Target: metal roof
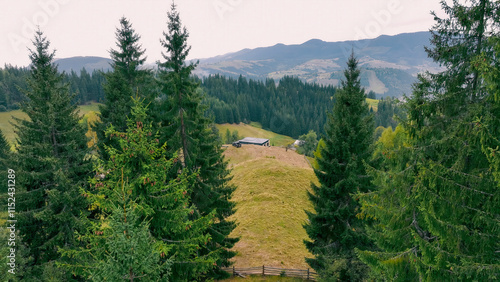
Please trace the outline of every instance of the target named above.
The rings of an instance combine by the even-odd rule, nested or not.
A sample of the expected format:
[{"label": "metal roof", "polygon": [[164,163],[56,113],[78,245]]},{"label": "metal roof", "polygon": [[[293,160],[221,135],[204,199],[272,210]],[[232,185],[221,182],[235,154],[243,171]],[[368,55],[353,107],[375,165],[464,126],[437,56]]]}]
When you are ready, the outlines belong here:
[{"label": "metal roof", "polygon": [[250,137],[246,137],[242,139],[237,142],[244,143],[259,144],[263,144],[270,141],[268,140],[270,139],[256,138]]}]

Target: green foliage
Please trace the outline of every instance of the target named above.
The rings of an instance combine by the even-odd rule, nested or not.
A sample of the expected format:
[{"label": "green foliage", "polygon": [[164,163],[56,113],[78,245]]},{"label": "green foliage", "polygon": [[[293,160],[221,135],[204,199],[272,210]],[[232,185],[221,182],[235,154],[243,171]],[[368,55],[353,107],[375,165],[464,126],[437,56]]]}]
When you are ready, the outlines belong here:
[{"label": "green foliage", "polygon": [[82,68],[79,73],[72,70],[70,73],[63,73],[63,81],[69,84],[69,89],[71,93],[75,93],[75,97],[73,99],[74,103],[86,104],[93,101],[102,101],[104,97],[104,91],[102,85],[105,80],[105,74],[99,70],[94,70],[91,74],[84,68]]},{"label": "green foliage", "polygon": [[[5,136],[3,132],[0,129],[0,181],[2,181],[2,183],[7,183],[7,173],[9,168],[9,158],[11,154],[10,145]],[[8,190],[8,186],[3,184],[0,190],[0,199],[2,199],[1,203],[6,203],[3,198],[4,198]]]},{"label": "green foliage", "polygon": [[4,68],[0,68],[0,104],[10,110],[19,109],[19,103],[25,99],[25,96],[21,89],[27,89],[27,80],[30,75],[30,70],[27,68],[22,68],[14,67],[10,65],[5,65]]},{"label": "green foliage", "polygon": [[319,169],[319,165],[317,161],[317,159],[323,158],[322,157],[321,152],[323,151],[326,145],[326,144],[323,138],[321,138],[318,142],[317,147],[314,153],[314,159],[312,163],[313,168],[317,170]]},{"label": "green foliage", "polygon": [[380,126],[385,127],[390,127],[395,128],[398,123],[398,118],[401,119],[403,112],[399,104],[400,104],[399,100],[391,98],[392,97],[388,97],[380,100],[378,104],[378,108],[375,114],[375,126],[378,127]]},{"label": "green foliage", "polygon": [[[15,110],[19,109],[20,102],[26,100],[26,97],[22,91],[22,89],[26,89],[27,85],[26,81],[30,74],[29,68],[23,67],[17,67],[6,65],[0,69],[0,96],[0,111]],[[85,104],[92,101],[100,101],[103,99],[104,95],[102,84],[104,80],[104,75],[101,71],[95,70],[91,73],[87,72],[84,68],[78,73],[74,71],[62,74],[63,82],[68,84],[70,93],[76,93],[72,100],[75,103]]]},{"label": "green foliage", "polygon": [[[75,251],[63,252],[67,256],[77,257],[79,261],[77,266],[86,278],[93,281],[115,281],[128,280],[132,281],[135,279],[143,281],[167,281],[170,275],[169,270],[171,259],[164,259],[165,255],[172,248],[160,240],[156,241],[152,236],[149,229],[149,224],[144,220],[140,219],[140,210],[145,208],[131,200],[130,186],[126,184],[122,176],[122,183],[116,183],[118,187],[109,187],[112,191],[112,198],[108,198],[110,212],[102,215],[99,221],[92,223],[89,232],[80,236],[80,240],[84,243],[85,247]],[[71,269],[76,267],[69,265],[64,265]],[[92,199],[98,200],[91,195]]]},{"label": "green foliage", "polygon": [[[172,279],[177,281],[196,277],[212,268],[216,260],[213,253],[200,255],[200,249],[211,241],[210,235],[206,234],[206,229],[213,225],[214,213],[195,218],[189,217],[197,210],[190,202],[191,184],[198,175],[182,170],[177,171],[175,177],[167,177],[175,163],[179,161],[177,157],[167,158],[166,144],[160,145],[158,134],[153,134],[152,124],[144,124],[147,119],[146,108],[141,101],[136,100],[125,132],[116,131],[112,125],[106,132],[106,136],[115,140],[119,147],[105,147],[110,158],[106,160],[99,160],[96,166],[96,177],[91,179],[89,188],[82,193],[91,200],[91,209],[100,222],[89,229],[90,233],[103,232],[106,239],[109,233],[109,240],[99,244],[107,244],[108,248],[113,248],[113,256],[97,256],[100,264],[116,258],[125,249],[115,248],[120,242],[127,246],[146,238],[147,243],[154,239],[155,245],[147,244],[136,250],[145,257],[148,253],[163,254],[160,265],[136,265],[137,269],[157,266],[163,277],[167,275],[166,260],[171,260],[174,268],[176,264],[189,266],[186,273],[172,272]],[[121,214],[115,209],[124,205],[133,218],[138,217],[135,224],[120,219]],[[119,237],[119,231],[128,226],[137,232],[130,242],[125,242],[123,237]],[[117,193],[123,197],[122,188],[126,187],[126,200],[120,200]],[[158,261],[158,256],[147,256],[148,260]],[[126,177],[127,184],[123,186],[124,177]],[[90,243],[96,236],[90,235]],[[88,261],[85,255],[80,261]],[[87,266],[89,271],[93,271],[91,266]],[[156,269],[151,275],[157,275]],[[118,264],[125,265],[124,260]],[[168,248],[162,243],[168,243]],[[149,232],[153,239],[150,239]]]},{"label": "green foliage", "polygon": [[371,155],[370,148],[373,132],[373,122],[366,103],[364,91],[361,87],[359,78],[360,72],[357,66],[357,61],[352,54],[348,62],[348,68],[344,71],[346,80],[342,82],[342,86],[335,94],[336,103],[325,127],[324,146],[320,146],[319,158],[315,159],[319,168],[314,170],[320,185],[311,184],[313,193],[309,193],[309,197],[314,207],[314,212],[306,212],[310,222],[304,226],[310,239],[305,241],[306,246],[316,258],[306,258],[307,263],[321,274],[328,276],[333,274],[341,280],[353,280],[367,277],[368,267],[358,260],[354,252],[354,247],[370,248],[372,244],[365,235],[363,222],[355,216],[360,206],[351,195],[357,192],[366,192],[371,190],[370,178],[366,176],[364,163]]},{"label": "green foliage", "polygon": [[235,129],[232,133],[231,138],[233,142],[236,141],[240,140],[242,138],[239,135],[238,131],[236,130]]},{"label": "green foliage", "polygon": [[299,148],[298,151],[300,153],[310,157],[313,157],[318,144],[317,133],[312,130],[311,130],[306,134],[299,136],[299,140],[304,141]]},{"label": "green foliage", "polygon": [[[383,132],[379,143],[380,149],[374,157],[379,159],[379,169],[370,168],[375,183],[379,188],[377,192],[361,195],[363,216],[375,221],[369,233],[382,252],[359,251],[360,258],[372,267],[384,280],[402,280],[407,279],[433,281],[475,281],[498,280],[500,271],[500,238],[499,197],[498,181],[495,177],[494,153],[496,128],[498,107],[494,102],[496,79],[493,83],[487,76],[495,74],[496,67],[493,40],[487,41],[491,31],[499,28],[500,22],[498,15],[500,5],[495,1],[468,1],[464,4],[454,0],[452,7],[442,0],[442,6],[448,17],[443,19],[436,16],[437,24],[433,27],[432,48],[427,50],[430,57],[447,68],[442,73],[421,75],[412,95],[405,105],[409,117],[400,130]],[[488,63],[486,73],[481,60]]]},{"label": "green foliage", "polygon": [[237,130],[235,130],[231,133],[228,128],[227,130],[226,128],[225,140],[225,144],[230,144],[241,139]]},{"label": "green foliage", "polygon": [[416,250],[413,245],[415,234],[411,227],[418,226],[419,218],[414,199],[410,197],[412,190],[408,183],[413,183],[415,175],[416,161],[410,146],[407,134],[401,125],[393,131],[390,127],[384,130],[376,144],[372,162],[374,166],[369,168],[368,173],[374,177],[374,183],[378,189],[369,193],[358,193],[362,207],[359,217],[369,221],[375,221],[367,229],[377,246],[386,252],[379,252],[371,250],[357,250],[358,257],[370,267],[378,279],[385,279],[393,281],[405,281],[418,279],[416,268],[409,262],[414,260]]},{"label": "green foliage", "polygon": [[[229,184],[231,177],[222,153],[218,132],[210,119],[206,117],[207,106],[202,103],[203,94],[197,82],[190,76],[196,65],[192,64],[186,65],[185,61],[190,49],[187,44],[188,34],[186,28],[182,26],[179,15],[174,4],[168,14],[168,27],[161,42],[166,51],[162,54],[166,61],[159,63],[158,83],[164,99],[159,99],[156,105],[158,114],[156,121],[160,126],[160,139],[169,143],[169,153],[172,155],[179,151],[180,162],[174,165],[171,174],[183,168],[190,172],[198,172],[198,177],[192,181],[193,187],[189,197],[194,207],[194,212],[189,219],[196,221],[208,216],[215,215],[215,223],[201,232],[212,239],[208,244],[200,249],[197,255],[215,259],[214,268],[205,268],[187,264],[174,264],[173,269],[174,276],[182,277],[187,280],[213,278],[223,278],[229,275],[220,268],[230,266],[229,259],[233,257],[236,253],[230,250],[239,239],[228,237],[231,232],[236,226],[235,222],[226,219],[234,213],[234,203],[229,200],[236,186]],[[207,269],[209,273],[203,274]]]},{"label": "green foliage", "polygon": [[[69,94],[67,85],[62,83],[62,77],[52,63],[55,54],[49,52],[49,42],[43,35],[41,31],[37,31],[34,40],[34,50],[30,50],[31,67],[25,95],[29,99],[20,106],[30,119],[24,120],[17,119],[15,127],[18,135],[16,153],[11,155],[10,166],[16,173],[16,217],[21,237],[30,250],[27,256],[33,258],[29,271],[32,279],[42,277],[43,272],[48,273],[54,262],[61,260],[58,248],[74,248],[77,244],[73,233],[84,228],[79,216],[86,213],[86,201],[78,192],[91,172],[91,164],[86,158],[89,151],[87,147],[85,133],[86,129],[80,126],[76,106],[71,103],[72,98]],[[63,272],[64,279],[69,279],[71,275]]]},{"label": "green foliage", "polygon": [[[4,243],[0,249],[0,255],[2,258],[0,261],[0,281],[23,281],[23,278],[28,278],[29,273],[27,267],[32,263],[32,259],[30,256],[29,248],[22,241],[21,237],[19,230],[16,230],[16,241],[8,241],[11,237],[11,231],[12,230],[5,228],[9,226],[5,220],[1,220],[2,226],[0,230],[0,240]],[[8,271],[11,270],[10,259],[8,256],[12,256],[10,250],[15,248],[15,266],[14,275]],[[1,218],[6,218],[8,214],[3,213]]]},{"label": "green foliage", "polygon": [[140,36],[137,35],[131,24],[125,17],[120,18],[120,27],[116,31],[116,44],[119,50],[111,50],[110,55],[113,61],[111,65],[112,71],[104,75],[105,81],[103,87],[105,95],[103,105],[99,105],[100,117],[100,123],[96,124],[95,129],[97,136],[97,146],[104,158],[108,157],[104,145],[111,146],[117,146],[117,144],[106,138],[104,132],[112,124],[119,131],[124,131],[127,125],[127,118],[130,114],[131,109],[133,105],[132,97],[148,98],[147,101],[149,102],[153,93],[152,88],[152,79],[151,70],[139,69],[145,62],[144,51],[139,44]]},{"label": "green foliage", "polygon": [[207,102],[210,106],[210,111],[213,115],[216,123],[236,123],[250,121],[260,123],[264,129],[296,138],[303,134],[307,134],[310,129],[318,133],[323,132],[323,128],[326,121],[326,113],[333,105],[332,99],[336,87],[305,83],[298,78],[285,76],[279,82],[277,87],[274,80],[259,81],[242,77],[235,79],[217,75],[212,75],[203,79],[201,85],[207,93]]}]

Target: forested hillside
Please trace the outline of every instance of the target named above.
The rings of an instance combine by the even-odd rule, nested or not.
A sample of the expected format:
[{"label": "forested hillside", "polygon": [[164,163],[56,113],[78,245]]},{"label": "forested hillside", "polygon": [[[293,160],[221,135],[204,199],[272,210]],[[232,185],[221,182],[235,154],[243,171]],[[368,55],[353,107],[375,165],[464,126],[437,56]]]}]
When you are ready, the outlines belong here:
[{"label": "forested hillside", "polygon": [[206,90],[208,103],[217,123],[235,123],[252,121],[261,123],[263,128],[268,129],[279,134],[283,134],[297,138],[300,134],[304,134],[311,130],[318,132],[322,131],[327,112],[334,103],[333,98],[336,89],[331,86],[322,86],[302,82],[298,78],[284,77],[276,84],[274,80],[269,79],[264,82],[243,78],[235,79],[214,75],[204,79],[201,86]]},{"label": "forested hillside", "polygon": [[[237,79],[216,75],[212,75],[202,79],[197,79],[204,92],[204,101],[209,107],[207,114],[213,116],[216,123],[220,124],[224,123],[257,122],[261,124],[264,129],[296,138],[311,130],[322,134],[326,118],[326,113],[333,107],[334,101],[335,86],[325,86],[304,82],[297,78],[285,76],[277,82],[271,79],[264,81],[249,79],[241,76]],[[80,104],[86,104],[90,102],[102,102],[104,98],[104,91],[103,86],[106,81],[105,73],[98,71],[88,72],[83,68],[78,75],[74,70],[69,73],[63,73],[63,81],[69,85],[70,92],[75,94],[74,101]],[[4,111],[17,109],[24,96],[20,90],[25,86],[25,79],[30,71],[26,68],[19,68],[6,65],[0,72],[0,111]],[[397,100],[386,98],[381,106],[374,110],[376,117],[376,126],[393,126],[397,124],[393,119],[394,112],[398,113]],[[343,79],[343,75],[338,75],[339,79]],[[156,87],[151,89],[153,91],[157,91]]]},{"label": "forested hillside", "polygon": [[[92,101],[98,102],[103,100],[104,95],[103,86],[104,78],[103,73],[99,71],[88,72],[83,68],[78,74],[72,70],[70,73],[63,73],[63,82],[68,83],[71,93],[77,94],[73,97],[73,101],[81,104],[85,104]],[[26,98],[21,89],[26,89],[26,80],[29,75],[29,68],[6,65],[4,68],[0,68],[0,112],[19,108],[19,103]]]}]

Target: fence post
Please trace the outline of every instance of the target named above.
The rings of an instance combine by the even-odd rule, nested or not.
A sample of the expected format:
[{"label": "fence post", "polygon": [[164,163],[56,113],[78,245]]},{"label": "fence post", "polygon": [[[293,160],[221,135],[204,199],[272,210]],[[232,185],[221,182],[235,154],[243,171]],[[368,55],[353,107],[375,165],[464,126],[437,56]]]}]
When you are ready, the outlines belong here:
[{"label": "fence post", "polygon": [[308,281],[310,277],[309,268],[307,270],[307,279]]},{"label": "fence post", "polygon": [[265,267],[263,264],[262,271],[262,276],[265,276]]},{"label": "fence post", "polygon": [[233,277],[234,277],[236,273],[235,270],[235,266],[233,264]]}]

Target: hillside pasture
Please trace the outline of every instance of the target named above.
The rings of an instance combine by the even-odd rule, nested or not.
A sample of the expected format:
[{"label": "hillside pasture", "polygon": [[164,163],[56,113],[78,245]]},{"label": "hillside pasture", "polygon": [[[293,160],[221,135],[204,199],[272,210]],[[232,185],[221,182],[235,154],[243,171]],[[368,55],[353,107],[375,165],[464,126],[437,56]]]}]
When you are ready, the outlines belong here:
[{"label": "hillside pasture", "polygon": [[237,187],[232,199],[236,204],[236,213],[230,218],[237,221],[238,225],[231,235],[241,238],[234,248],[239,253],[234,259],[235,267],[247,267],[263,265],[284,268],[308,269],[304,257],[312,257],[303,244],[303,240],[308,238],[302,225],[306,222],[307,218],[304,210],[311,210],[312,206],[308,199],[307,192],[310,188],[311,181],[316,181],[315,174],[304,157],[291,150],[277,147],[264,147],[252,145],[244,145],[240,148],[228,147],[224,153],[232,169],[233,182]]}]

